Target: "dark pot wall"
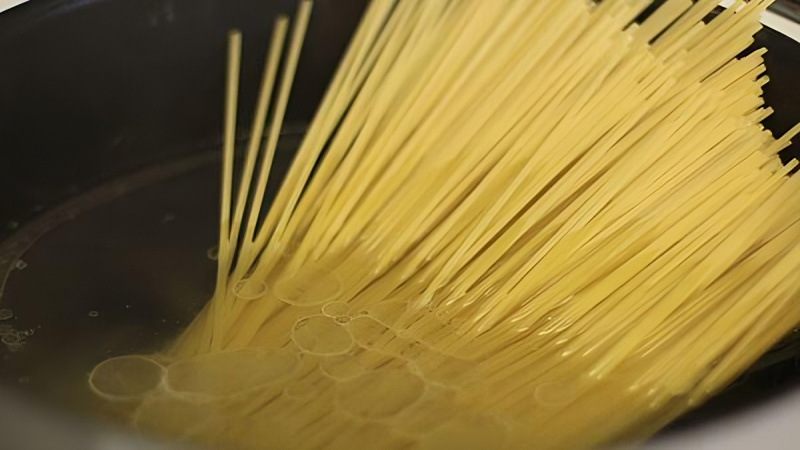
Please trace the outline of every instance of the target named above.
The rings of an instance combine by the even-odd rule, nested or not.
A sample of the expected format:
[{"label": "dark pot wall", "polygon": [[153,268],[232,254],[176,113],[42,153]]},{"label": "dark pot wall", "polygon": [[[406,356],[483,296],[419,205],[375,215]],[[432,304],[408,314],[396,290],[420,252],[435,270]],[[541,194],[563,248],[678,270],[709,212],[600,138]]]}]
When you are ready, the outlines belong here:
[{"label": "dark pot wall", "polygon": [[[34,209],[47,207],[106,178],[192,150],[198,145],[217,141],[221,132],[226,31],[236,26],[244,35],[240,113],[240,126],[247,127],[273,21],[277,14],[294,14],[295,0],[35,0],[0,15],[0,227],[9,221],[24,221]],[[286,119],[288,124],[309,122],[367,0],[317,0]]]}]

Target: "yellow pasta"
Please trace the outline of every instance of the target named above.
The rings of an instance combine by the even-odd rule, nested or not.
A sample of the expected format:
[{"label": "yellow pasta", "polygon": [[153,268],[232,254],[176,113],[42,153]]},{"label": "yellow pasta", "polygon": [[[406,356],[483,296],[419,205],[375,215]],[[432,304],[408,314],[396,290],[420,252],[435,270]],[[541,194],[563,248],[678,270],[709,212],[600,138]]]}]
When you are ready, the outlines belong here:
[{"label": "yellow pasta", "polygon": [[[669,0],[641,23],[634,21],[649,4],[648,0],[425,0],[372,0],[275,199],[267,205],[265,190],[312,4],[301,0],[279,78],[277,73],[289,27],[288,18],[277,18],[238,188],[233,186],[233,145],[241,36],[230,34],[217,289],[206,307],[179,339],[158,355],[132,355],[106,361],[91,374],[91,388],[106,400],[123,402],[134,426],[146,432],[228,448],[386,448],[578,448],[643,439],[724,387],[800,321],[800,278],[800,184],[776,155],[800,129],[775,139],[759,123],[771,113],[761,98],[764,77],[763,50],[736,58],[750,43],[769,0],[741,1],[706,24],[702,21],[717,1]],[[264,147],[259,151],[270,102],[273,110]]]}]

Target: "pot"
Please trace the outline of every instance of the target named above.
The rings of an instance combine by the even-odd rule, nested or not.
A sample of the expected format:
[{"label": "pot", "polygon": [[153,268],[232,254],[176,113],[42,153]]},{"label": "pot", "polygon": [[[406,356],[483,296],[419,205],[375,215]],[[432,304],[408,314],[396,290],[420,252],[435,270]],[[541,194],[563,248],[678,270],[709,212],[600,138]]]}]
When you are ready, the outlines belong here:
[{"label": "pot", "polygon": [[[13,318],[0,323],[27,332],[21,345],[0,345],[0,442],[6,448],[144,449],[173,447],[178,444],[155,443],[118,428],[104,418],[85,384],[92,366],[111,356],[156,350],[185,327],[212,294],[216,264],[208,251],[216,241],[216,212],[223,103],[225,40],[228,29],[239,28],[244,36],[238,123],[249,124],[273,17],[294,12],[295,0],[34,0],[0,15],[0,277],[7,277],[0,299],[0,308],[12,310]],[[800,413],[800,333],[795,332],[778,345],[728,390],[671,426],[649,445],[654,448],[719,448],[727,442],[742,443],[766,426],[773,435],[795,433]],[[273,195],[368,0],[316,0],[268,191]],[[778,136],[800,120],[800,44],[769,28],[758,33],[753,48],[767,46],[766,62],[771,82],[765,86],[765,102],[777,112],[763,123]],[[800,158],[800,144],[783,151],[785,159]],[[249,131],[243,126],[237,134],[244,141]]]}]

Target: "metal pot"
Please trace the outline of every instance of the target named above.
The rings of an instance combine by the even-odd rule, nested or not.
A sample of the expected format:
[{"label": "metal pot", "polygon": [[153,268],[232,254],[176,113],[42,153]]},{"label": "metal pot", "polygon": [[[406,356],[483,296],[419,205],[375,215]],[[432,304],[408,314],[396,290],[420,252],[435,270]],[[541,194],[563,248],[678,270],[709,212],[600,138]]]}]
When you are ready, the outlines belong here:
[{"label": "metal pot", "polygon": [[[249,123],[272,20],[278,13],[293,14],[295,0],[34,0],[0,15],[0,278],[9,273],[0,307],[12,309],[15,318],[0,323],[33,332],[20,347],[0,346],[0,448],[146,449],[178,445],[153,443],[136,437],[90,413],[97,409],[85,384],[88,370],[109,356],[157,349],[191,320],[212,293],[215,264],[204,255],[215,241],[216,223],[217,158],[222,127],[225,33],[233,27],[244,33],[240,111],[240,124]],[[655,448],[694,448],[719,438],[764,424],[784,426],[779,433],[798,433],[786,419],[800,416],[800,343],[797,332],[726,392],[684,418],[650,444]],[[367,0],[316,0],[276,162],[273,193],[354,29]],[[765,88],[766,102],[777,111],[764,124],[778,136],[800,120],[800,44],[767,28],[757,35],[755,47],[767,46],[766,61],[771,82]],[[800,157],[800,145],[786,150],[785,157]]]}]

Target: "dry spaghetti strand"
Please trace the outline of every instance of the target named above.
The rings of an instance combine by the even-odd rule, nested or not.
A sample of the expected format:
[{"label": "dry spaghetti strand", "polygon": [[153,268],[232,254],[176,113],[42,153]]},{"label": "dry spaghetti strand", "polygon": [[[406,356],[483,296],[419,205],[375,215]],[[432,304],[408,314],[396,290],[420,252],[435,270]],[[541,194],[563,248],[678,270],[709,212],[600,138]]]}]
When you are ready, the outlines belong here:
[{"label": "dry spaghetti strand", "polygon": [[[717,1],[668,0],[644,21],[634,22],[650,1],[516,0],[375,0],[369,5],[275,200],[270,205],[265,190],[312,5],[303,0],[296,15],[275,102],[270,101],[289,21],[277,21],[231,220],[232,164],[239,37],[232,35],[228,77],[218,289],[205,309],[164,355],[123,357],[99,364],[91,378],[93,390],[106,399],[129,402],[133,423],[142,430],[218,445],[246,448],[352,448],[368,441],[381,448],[581,448],[646,437],[725,386],[800,321],[798,269],[800,264],[800,184],[777,156],[800,127],[775,140],[759,123],[771,114],[761,97],[766,78],[762,50],[737,59],[760,26],[757,18],[770,1],[741,2],[704,24]],[[273,112],[265,147],[257,156],[270,102]]]}]

